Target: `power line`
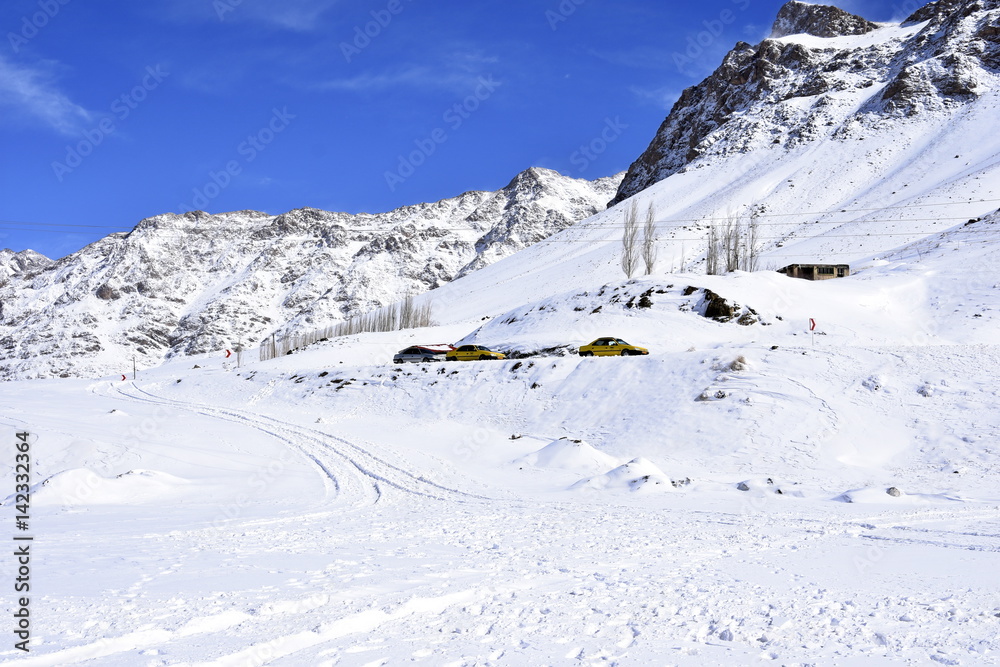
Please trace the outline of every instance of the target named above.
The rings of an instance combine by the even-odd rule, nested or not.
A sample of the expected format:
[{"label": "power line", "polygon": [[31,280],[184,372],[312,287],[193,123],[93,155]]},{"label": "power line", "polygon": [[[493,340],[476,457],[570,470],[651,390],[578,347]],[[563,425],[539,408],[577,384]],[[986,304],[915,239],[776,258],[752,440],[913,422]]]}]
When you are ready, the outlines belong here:
[{"label": "power line", "polygon": [[0,219],[0,224],[16,224],[31,225],[48,226],[71,227],[96,228],[117,228],[122,226],[120,225],[93,225],[85,224],[63,223],[48,223],[27,221],[11,220],[6,220]]},{"label": "power line", "polygon": [[[960,217],[918,218],[903,220],[861,220],[803,223],[798,226],[801,228],[788,233],[792,234],[803,231],[801,227],[818,224],[843,225],[864,223],[877,224],[895,224],[911,222],[932,222],[968,220],[967,216]],[[822,238],[839,238],[873,236],[891,236],[924,235],[938,233],[945,230],[893,232],[871,232],[833,235],[824,233]],[[168,232],[156,234],[156,238],[177,239],[191,238],[191,233],[205,231],[205,228],[190,228],[189,232],[173,229]],[[294,235],[282,234],[275,237],[284,240],[321,240],[322,234],[312,235],[298,234]],[[387,232],[395,231],[395,228],[380,230],[376,228],[340,228],[336,231],[360,233]],[[15,228],[7,228],[0,226],[0,231],[30,231],[46,233],[72,233],[68,231],[52,230],[38,230]],[[548,237],[539,242],[601,242],[593,239],[556,239]],[[477,234],[480,232],[466,228],[448,228],[434,227],[443,232],[467,232]],[[587,225],[584,229],[625,229],[619,225]],[[701,241],[703,237],[661,237],[660,240],[688,240]],[[764,237],[758,236],[761,240],[789,238],[787,234],[779,236]],[[996,230],[963,230],[969,233],[997,232]],[[762,226],[777,224],[792,225],[796,223],[762,223]],[[566,227],[558,232],[574,229],[573,227]]]},{"label": "power line", "polygon": [[[787,235],[775,236],[757,236],[758,241],[775,241],[787,243],[794,243],[832,239],[860,239],[886,237],[925,237],[946,232],[948,230],[931,230],[929,231],[892,232],[879,232],[848,234],[826,234],[815,236],[796,237]],[[557,239],[549,237],[533,243],[529,243],[524,247],[529,247],[533,245],[561,243],[567,244],[578,243],[618,243],[620,239],[601,240],[597,239]],[[659,239],[659,241],[702,243],[707,239],[704,235],[699,237],[672,237]],[[1000,235],[1000,230],[961,230],[961,234],[975,234],[990,233]],[[302,236],[294,237],[282,236],[281,240],[301,239],[314,241],[319,239]],[[189,236],[181,235],[173,235],[165,238],[184,241],[189,240]]]},{"label": "power line", "polygon": [[[951,220],[969,220],[969,216],[937,216],[930,218],[915,218],[875,219],[860,219],[825,221],[814,221],[798,223],[794,222],[759,222],[754,224],[760,226],[797,225],[832,225],[866,223],[896,223]],[[613,223],[609,224],[597,224],[587,225],[587,228],[623,228],[622,224]],[[680,221],[675,219],[653,221],[657,224]],[[708,219],[701,219],[697,222],[701,222]],[[794,215],[792,214],[779,214],[783,215]]]},{"label": "power line", "polygon": [[[876,211],[889,211],[919,208],[967,205],[981,203],[1000,203],[999,199],[981,199],[879,207],[873,208],[846,208],[824,211],[805,211],[786,213],[735,214],[731,216],[706,216],[695,218],[670,218],[655,220],[656,224],[685,222],[696,223],[715,221],[727,221],[731,219],[788,217],[803,216],[824,216],[842,213],[860,213]],[[38,229],[6,228],[1,225],[11,224],[67,228],[108,229],[115,229],[120,232],[129,232],[136,228],[122,230],[120,225],[96,225],[65,223],[49,223],[0,219],[0,230],[45,232],[50,230]],[[897,219],[889,221],[876,220],[818,221],[803,224],[844,224],[860,222],[892,222],[969,219],[965,216],[942,217]],[[329,228],[339,231],[352,232],[362,232],[383,231],[376,227],[349,227],[337,226]],[[622,224],[591,224],[587,228],[623,228]],[[466,228],[434,227],[443,231],[470,231]],[[215,230],[219,227],[207,226],[205,227],[188,227],[187,230]],[[762,225],[779,225],[796,224],[787,222],[756,223]],[[269,216],[268,220],[272,221],[279,216]],[[68,233],[56,229],[54,233]],[[254,229],[262,229],[259,225]],[[398,229],[398,226],[388,229]]]}]

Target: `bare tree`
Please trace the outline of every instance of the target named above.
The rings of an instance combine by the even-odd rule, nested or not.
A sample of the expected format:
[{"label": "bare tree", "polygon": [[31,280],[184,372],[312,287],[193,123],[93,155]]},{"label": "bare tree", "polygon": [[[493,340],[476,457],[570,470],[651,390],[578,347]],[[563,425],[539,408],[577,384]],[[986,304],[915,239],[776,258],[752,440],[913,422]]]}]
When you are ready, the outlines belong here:
[{"label": "bare tree", "polygon": [[368,332],[382,332],[430,326],[432,322],[432,304],[428,299],[421,305],[417,305],[414,297],[410,295],[399,302],[327,327],[302,334],[290,334],[278,340],[274,334],[260,343],[260,357],[262,361],[283,355],[329,338]]},{"label": "bare tree", "polygon": [[759,225],[755,214],[745,223],[737,213],[731,211],[723,221],[710,227],[707,245],[706,260],[706,274],[713,275],[740,270],[747,271],[754,271],[758,269],[760,252],[759,235]]},{"label": "bare tree", "polygon": [[408,295],[399,306],[399,328],[409,328],[414,326],[415,316],[415,301],[413,295]]},{"label": "bare tree", "polygon": [[750,272],[758,270],[760,252],[759,229],[758,219],[755,212],[751,217],[748,223],[744,239],[744,257],[743,270]]},{"label": "bare tree", "polygon": [[340,323],[331,329],[330,336],[342,336],[368,332],[382,332],[430,326],[432,321],[432,304],[429,300],[418,306],[414,296],[410,295],[396,304],[384,307],[363,315],[355,317]]},{"label": "bare tree", "polygon": [[742,228],[738,214],[734,211],[730,209],[723,224],[722,237],[722,242],[725,261],[725,269],[727,273],[740,269],[742,249]]},{"label": "bare tree", "polygon": [[643,232],[642,257],[645,267],[645,275],[650,275],[654,270],[657,260],[656,232],[655,211],[654,205],[650,203],[647,209]]},{"label": "bare tree", "polygon": [[621,266],[628,279],[632,277],[638,265],[639,255],[637,247],[638,233],[638,224],[637,207],[634,200],[625,212],[624,229],[622,241],[622,249]]},{"label": "bare tree", "polygon": [[722,248],[717,227],[714,223],[709,226],[706,254],[706,274],[711,275],[718,275],[720,272],[720,256],[722,252]]}]

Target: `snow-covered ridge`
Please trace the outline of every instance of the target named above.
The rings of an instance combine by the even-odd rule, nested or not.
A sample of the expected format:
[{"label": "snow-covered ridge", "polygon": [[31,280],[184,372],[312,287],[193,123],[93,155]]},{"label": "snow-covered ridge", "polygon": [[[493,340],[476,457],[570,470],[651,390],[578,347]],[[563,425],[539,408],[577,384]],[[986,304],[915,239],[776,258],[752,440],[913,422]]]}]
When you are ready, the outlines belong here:
[{"label": "snow-covered ridge", "polygon": [[597,212],[617,186],[619,176],[589,181],[565,177],[551,170],[532,168],[518,175],[498,192],[470,192],[439,202],[409,206],[381,214],[351,214],[302,209],[275,216],[259,212],[165,214],[143,220],[129,233],[113,234],[55,263],[36,263],[34,272],[13,274],[0,293],[0,375],[7,378],[105,374],[136,354],[142,367],[159,363],[169,356],[253,345],[276,329],[311,330],[449,282],[541,240]]},{"label": "snow-covered ridge", "polygon": [[52,260],[32,250],[27,250],[16,252],[9,249],[0,249],[0,281],[5,281],[14,276],[37,271],[42,269],[51,264]]},{"label": "snow-covered ridge", "polygon": [[[807,4],[793,0],[781,8],[770,38],[755,46],[739,41],[714,73],[699,84],[684,91],[645,152],[632,165],[611,204],[617,203],[676,173],[712,164],[731,155],[765,151],[782,152],[816,141],[831,140],[848,144],[862,135],[879,134],[907,119],[930,123],[956,121],[997,86],[997,72],[1000,68],[1000,9],[996,1],[940,0],[923,8],[898,26],[877,25],[833,7]],[[887,174],[893,166],[875,161],[873,166]]]}]

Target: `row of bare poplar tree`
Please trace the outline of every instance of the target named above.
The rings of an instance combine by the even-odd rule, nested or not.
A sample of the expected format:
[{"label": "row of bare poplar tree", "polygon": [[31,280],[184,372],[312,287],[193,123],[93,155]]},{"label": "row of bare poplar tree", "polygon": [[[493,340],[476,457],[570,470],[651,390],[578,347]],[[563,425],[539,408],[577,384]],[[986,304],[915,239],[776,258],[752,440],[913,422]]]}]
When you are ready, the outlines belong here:
[{"label": "row of bare poplar tree", "polygon": [[648,206],[643,229],[643,236],[641,245],[639,245],[639,229],[637,205],[634,200],[625,211],[624,232],[622,241],[623,249],[621,260],[621,266],[627,277],[632,278],[639,265],[640,258],[645,266],[645,275],[651,274],[655,268],[657,260],[655,208],[651,202]]},{"label": "row of bare poplar tree", "polygon": [[756,216],[744,221],[736,213],[730,213],[723,222],[711,226],[709,230],[706,259],[706,274],[715,275],[737,271],[757,271],[759,263],[759,228]]},{"label": "row of bare poplar tree", "polygon": [[[713,223],[709,228],[705,264],[706,274],[717,275],[734,271],[756,271],[759,264],[759,229],[756,216],[744,221],[738,214],[732,212],[720,223]],[[641,261],[645,269],[645,275],[650,275],[655,268],[658,256],[656,241],[656,218],[654,205],[650,203],[647,208],[640,242],[637,204],[633,201],[624,213],[624,230],[622,240],[621,268],[630,280],[635,273]],[[682,271],[684,263],[682,256]]]},{"label": "row of bare poplar tree", "polygon": [[432,322],[432,303],[428,300],[418,306],[413,295],[409,295],[399,302],[339,323],[333,328],[333,336],[344,336],[360,333],[393,331],[430,326]]},{"label": "row of bare poplar tree", "polygon": [[384,332],[430,326],[432,322],[432,303],[428,300],[418,306],[413,295],[409,295],[399,302],[327,327],[321,328],[302,334],[286,335],[279,339],[274,335],[260,343],[260,359],[263,361],[288,354],[296,350],[329,338],[369,332]]}]

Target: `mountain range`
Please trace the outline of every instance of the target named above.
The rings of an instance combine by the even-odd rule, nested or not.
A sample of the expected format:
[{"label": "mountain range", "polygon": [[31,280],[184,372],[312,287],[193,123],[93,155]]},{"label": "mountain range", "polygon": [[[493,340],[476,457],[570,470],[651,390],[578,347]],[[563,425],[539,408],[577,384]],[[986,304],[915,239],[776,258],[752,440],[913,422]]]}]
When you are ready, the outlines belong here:
[{"label": "mountain range", "polygon": [[21,378],[101,375],[131,367],[133,355],[142,368],[175,356],[253,345],[276,330],[311,329],[357,315],[441,285],[525,248],[596,213],[615,191],[621,175],[589,181],[569,178],[547,169],[531,168],[517,175],[505,188],[495,192],[475,191],[437,202],[408,206],[381,214],[347,214],[304,208],[276,216],[258,212],[164,214],[142,220],[131,232],[112,234],[56,262],[29,251],[0,254],[0,270],[9,278],[0,290],[0,376]]}]

